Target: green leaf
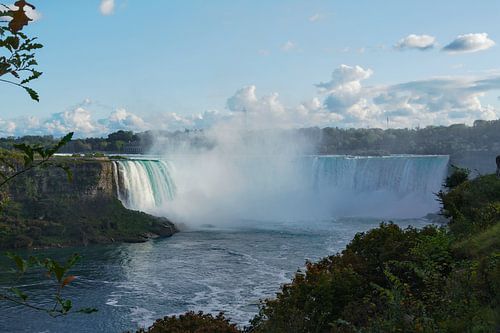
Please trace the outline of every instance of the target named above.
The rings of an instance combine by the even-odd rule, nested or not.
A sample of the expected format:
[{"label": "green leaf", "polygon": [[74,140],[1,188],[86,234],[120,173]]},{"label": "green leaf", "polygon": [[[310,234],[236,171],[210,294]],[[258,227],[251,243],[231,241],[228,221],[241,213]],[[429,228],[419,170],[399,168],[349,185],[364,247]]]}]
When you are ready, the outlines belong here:
[{"label": "green leaf", "polygon": [[9,252],[9,253],[6,254],[6,256],[15,262],[18,272],[23,273],[27,270],[28,266],[28,265],[27,261],[23,259],[20,256]]},{"label": "green leaf", "polygon": [[23,86],[23,87],[28,93],[31,98],[36,101],[39,102],[39,97],[38,93],[34,90],[28,87]]},{"label": "green leaf", "polygon": [[58,282],[61,282],[64,275],[66,271],[66,269],[58,263],[54,261],[54,266],[53,264],[51,272],[53,272]]},{"label": "green leaf", "polygon": [[62,164],[58,164],[55,166],[63,170],[66,174],[69,182],[72,182],[73,180],[73,174],[71,170],[68,165]]},{"label": "green leaf", "polygon": [[68,143],[72,138],[74,134],[74,132],[71,132],[66,135],[58,142],[57,147],[61,147]]},{"label": "green leaf", "polygon": [[94,308],[82,308],[75,312],[87,314],[90,314],[96,312],[98,312],[98,309]]},{"label": "green leaf", "polygon": [[11,291],[24,301],[26,301],[28,298],[28,296],[20,290],[17,288],[13,287],[9,289],[11,290]]},{"label": "green leaf", "polygon": [[5,39],[5,43],[10,46],[14,49],[18,49],[19,48],[20,42],[19,38],[15,36],[10,36]]},{"label": "green leaf", "polygon": [[70,311],[72,307],[72,301],[68,299],[69,300],[65,300],[61,302],[61,305],[64,313],[66,313]]},{"label": "green leaf", "polygon": [[72,267],[81,259],[80,255],[75,253],[67,260],[65,264],[65,268],[68,269]]},{"label": "green leaf", "polygon": [[20,82],[22,83],[19,84],[23,85],[35,79],[39,78],[42,74],[42,72],[40,72],[33,70],[32,73],[32,75]]}]

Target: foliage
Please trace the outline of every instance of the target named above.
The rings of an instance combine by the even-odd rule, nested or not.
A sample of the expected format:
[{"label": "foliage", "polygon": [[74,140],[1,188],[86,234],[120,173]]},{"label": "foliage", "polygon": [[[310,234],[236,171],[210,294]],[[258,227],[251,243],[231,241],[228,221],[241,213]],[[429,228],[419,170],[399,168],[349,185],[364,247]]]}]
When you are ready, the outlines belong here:
[{"label": "foliage", "polygon": [[[42,73],[36,70],[37,62],[34,52],[44,46],[36,42],[36,38],[31,38],[20,31],[32,20],[26,15],[25,8],[29,7],[35,10],[35,7],[24,0],[17,0],[13,6],[0,5],[0,82],[14,85],[23,88],[33,100],[39,101],[38,93],[26,84],[40,77]],[[15,264],[17,279],[14,283],[18,282],[29,269],[37,267],[43,269],[47,278],[55,282],[56,288],[52,301],[54,306],[38,305],[32,302],[30,296],[18,286],[13,285],[6,290],[0,291],[0,301],[12,302],[25,307],[44,312],[54,317],[61,316],[74,312],[71,299],[62,298],[62,290],[77,277],[68,274],[68,270],[80,259],[78,255],[72,256],[63,264],[49,258],[42,260],[32,256],[27,260],[14,253],[6,254]],[[64,170],[70,180],[72,175],[67,166],[62,164],[53,163],[51,159],[55,153],[71,140],[73,133],[69,133],[51,147],[47,148],[40,144],[18,143],[13,145],[14,151],[0,151],[0,212],[8,201],[8,196],[4,190],[7,184],[34,169],[52,166]],[[85,308],[75,311],[82,313],[90,313],[98,311],[92,308]],[[34,189],[30,188],[26,195],[33,196]]]},{"label": "foliage", "polygon": [[0,213],[9,202],[8,192],[4,190],[5,185],[14,179],[33,169],[38,168],[56,167],[64,170],[69,180],[73,178],[68,166],[64,163],[55,162],[51,160],[53,156],[59,149],[70,141],[73,135],[72,131],[53,146],[47,148],[37,144],[17,144],[13,147],[18,151],[14,151],[0,150],[0,195],[2,199],[0,202]]},{"label": "foliage", "polygon": [[25,12],[25,7],[30,7],[35,10],[35,7],[23,0],[15,1],[16,9],[5,5],[0,5],[0,19],[4,19],[3,23],[9,22],[0,26],[0,82],[6,83],[18,86],[24,89],[30,96],[34,100],[39,101],[38,93],[26,85],[39,77],[43,74],[36,70],[37,62],[34,52],[44,46],[36,42],[37,38],[31,38],[21,32],[22,28],[30,21]]},{"label": "foliage", "polygon": [[444,186],[448,189],[452,189],[456,187],[464,182],[468,180],[470,173],[470,169],[458,167],[454,165],[450,165],[453,170],[450,175],[446,178]]},{"label": "foliage", "polygon": [[444,215],[452,218],[449,226],[454,235],[460,238],[472,236],[470,235],[484,230],[500,221],[500,180],[494,175],[487,175],[462,183],[449,193],[440,193],[439,195],[443,205],[443,211]]},{"label": "foliage", "polygon": [[26,172],[38,167],[46,168],[50,166],[59,168],[65,171],[70,181],[72,176],[69,169],[65,164],[59,163],[54,163],[50,160],[56,152],[63,146],[69,142],[73,135],[72,131],[65,136],[56,144],[53,146],[48,148],[37,144],[32,145],[23,143],[14,145],[14,148],[18,150],[21,154],[11,158],[11,161],[14,161],[15,157],[22,158],[23,166],[21,169],[16,163],[9,162],[7,158],[2,159],[5,166],[3,172],[0,172],[0,188],[6,184],[11,180]]},{"label": "foliage", "polygon": [[284,285],[275,299],[264,300],[257,316],[252,321],[248,332],[491,332],[500,330],[500,214],[500,180],[491,175],[463,182],[448,193],[441,193],[444,209],[451,219],[450,228],[429,226],[419,230],[412,228],[403,230],[393,224],[381,224],[379,228],[357,234],[342,253],[325,258],[316,263],[307,263],[306,271],[297,273],[291,283]]},{"label": "foliage", "polygon": [[195,313],[191,311],[179,316],[164,317],[163,319],[159,319],[149,328],[146,330],[142,329],[136,332],[139,333],[215,333],[236,333],[240,332],[237,328],[235,324],[231,324],[229,320],[224,317],[223,313],[220,313],[215,317],[210,314],[204,314],[203,312]]}]

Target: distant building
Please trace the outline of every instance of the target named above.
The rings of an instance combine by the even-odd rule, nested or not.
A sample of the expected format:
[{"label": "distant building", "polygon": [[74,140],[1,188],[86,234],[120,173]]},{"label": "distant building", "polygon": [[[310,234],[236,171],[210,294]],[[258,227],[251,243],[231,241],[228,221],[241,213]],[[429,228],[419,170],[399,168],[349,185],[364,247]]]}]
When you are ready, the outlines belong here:
[{"label": "distant building", "polygon": [[142,154],[144,153],[144,149],[143,148],[140,144],[136,143],[128,143],[124,145],[123,149],[123,153],[128,154]]}]

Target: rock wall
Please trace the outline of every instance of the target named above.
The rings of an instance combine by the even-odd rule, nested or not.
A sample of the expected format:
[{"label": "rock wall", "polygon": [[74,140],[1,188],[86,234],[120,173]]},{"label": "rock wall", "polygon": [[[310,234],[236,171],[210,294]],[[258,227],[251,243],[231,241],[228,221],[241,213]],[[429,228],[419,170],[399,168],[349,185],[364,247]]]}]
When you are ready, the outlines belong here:
[{"label": "rock wall", "polygon": [[170,236],[177,231],[175,227],[168,219],[156,217],[140,212],[126,209],[118,199],[114,182],[112,162],[106,159],[66,159],[59,160],[69,166],[73,176],[71,182],[63,170],[56,168],[37,169],[17,178],[10,184],[8,192],[11,201],[0,215],[0,248],[17,247],[38,247],[84,245],[95,243],[106,243],[122,241],[129,242],[140,242],[153,238]]}]

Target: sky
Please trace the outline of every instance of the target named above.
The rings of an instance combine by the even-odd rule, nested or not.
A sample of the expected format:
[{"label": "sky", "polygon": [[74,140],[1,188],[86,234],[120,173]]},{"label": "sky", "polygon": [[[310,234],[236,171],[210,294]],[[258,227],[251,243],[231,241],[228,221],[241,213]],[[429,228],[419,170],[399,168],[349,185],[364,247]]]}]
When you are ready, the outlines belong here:
[{"label": "sky", "polygon": [[206,128],[242,115],[256,126],[288,128],[318,126],[399,128],[458,123],[472,124],[475,119],[493,120],[500,118],[500,0],[469,1],[331,0],[275,1],[253,0],[150,0],[97,0],[47,1],[31,0],[37,10],[29,14],[35,19],[25,30],[29,35],[38,37],[44,48],[37,52],[39,68],[44,74],[30,85],[40,93],[40,103],[31,101],[23,90],[9,85],[0,85],[0,135],[50,134],[60,136],[70,131],[81,137],[102,136],[119,129],[141,131],[152,129],[175,130],[187,128]]}]

